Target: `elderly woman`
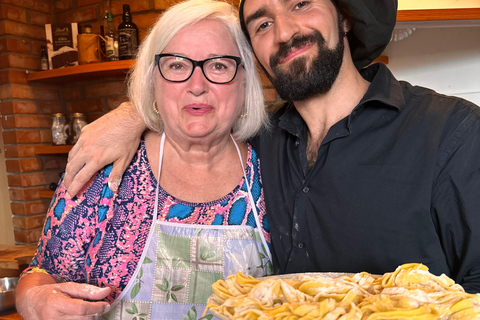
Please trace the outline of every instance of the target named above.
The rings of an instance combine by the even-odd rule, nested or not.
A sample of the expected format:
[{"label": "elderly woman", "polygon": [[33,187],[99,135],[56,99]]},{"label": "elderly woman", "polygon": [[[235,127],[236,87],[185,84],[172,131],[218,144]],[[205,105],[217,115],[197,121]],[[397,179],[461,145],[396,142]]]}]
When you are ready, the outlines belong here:
[{"label": "elderly woman", "polygon": [[100,313],[104,319],[180,319],[202,313],[215,281],[240,271],[255,276],[267,275],[270,266],[269,229],[265,212],[258,157],[245,141],[264,126],[266,117],[260,85],[255,70],[253,58],[238,23],[235,9],[228,4],[209,0],[192,0],[177,5],[168,10],[154,26],[142,45],[129,84],[129,96],[148,125],[136,154],[127,170],[117,193],[112,193],[108,186],[109,166],[98,172],[76,198],[70,200],[61,182],[52,201],[36,256],[18,284],[17,308],[24,319],[93,319]]}]

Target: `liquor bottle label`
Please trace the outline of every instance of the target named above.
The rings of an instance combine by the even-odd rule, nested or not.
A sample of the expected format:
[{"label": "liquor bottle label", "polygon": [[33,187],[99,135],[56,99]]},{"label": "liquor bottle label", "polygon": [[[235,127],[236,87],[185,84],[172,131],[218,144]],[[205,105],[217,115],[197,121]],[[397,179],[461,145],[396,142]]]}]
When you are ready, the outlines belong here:
[{"label": "liquor bottle label", "polygon": [[120,58],[125,57],[131,57],[133,58],[136,54],[138,41],[137,40],[138,37],[136,29],[130,28],[126,29],[123,29],[119,30],[119,38],[118,42],[119,50],[119,54]]},{"label": "liquor bottle label", "polygon": [[111,57],[114,56],[115,52],[114,43],[114,38],[112,37],[106,36],[106,41],[107,39],[106,45],[106,49],[107,57]]}]

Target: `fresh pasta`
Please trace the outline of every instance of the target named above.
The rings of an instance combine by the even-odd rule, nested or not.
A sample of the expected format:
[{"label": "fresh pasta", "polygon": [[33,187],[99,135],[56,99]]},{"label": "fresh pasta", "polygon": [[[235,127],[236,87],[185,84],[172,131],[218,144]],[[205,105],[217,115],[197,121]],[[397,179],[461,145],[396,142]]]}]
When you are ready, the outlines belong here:
[{"label": "fresh pasta", "polygon": [[404,319],[426,320],[443,319],[460,320],[480,319],[480,294],[468,294],[461,286],[445,275],[437,276],[430,273],[425,265],[415,263],[400,265],[393,273],[386,273],[382,276],[362,272],[356,274],[331,277],[326,274],[299,274],[296,278],[270,277],[257,279],[240,273],[230,276],[225,280],[220,280],[212,285],[213,293],[207,304],[207,310],[224,319],[264,320],[269,319],[278,320],[282,319],[291,320],[301,319],[308,320],[320,319],[327,320],[381,320]]}]

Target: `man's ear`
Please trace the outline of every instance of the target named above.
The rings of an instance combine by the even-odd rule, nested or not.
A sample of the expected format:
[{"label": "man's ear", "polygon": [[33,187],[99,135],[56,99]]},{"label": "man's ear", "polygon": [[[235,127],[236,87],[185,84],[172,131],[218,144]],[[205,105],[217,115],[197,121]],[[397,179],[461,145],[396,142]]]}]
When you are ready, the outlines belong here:
[{"label": "man's ear", "polygon": [[343,23],[344,33],[348,33],[353,27],[353,20],[348,18],[343,17]]}]

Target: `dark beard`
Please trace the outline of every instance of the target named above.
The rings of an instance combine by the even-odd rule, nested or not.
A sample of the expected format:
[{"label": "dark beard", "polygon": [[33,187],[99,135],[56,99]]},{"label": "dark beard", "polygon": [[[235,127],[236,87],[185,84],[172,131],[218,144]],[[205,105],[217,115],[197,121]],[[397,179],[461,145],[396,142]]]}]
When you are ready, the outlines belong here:
[{"label": "dark beard", "polygon": [[[330,90],[338,75],[343,61],[344,46],[343,41],[343,33],[339,32],[339,41],[335,49],[330,49],[326,47],[324,38],[318,31],[314,31],[312,34],[294,38],[287,44],[282,44],[278,52],[270,58],[270,64],[274,77],[269,76],[270,79],[280,97],[284,100],[291,101],[299,101],[304,100],[318,94],[324,94]],[[317,56],[313,59],[309,68],[307,68],[307,59],[304,57],[295,58],[291,63],[287,71],[281,70],[278,66],[279,59],[287,54],[293,48],[305,45],[308,43],[315,43],[318,48]]]}]

